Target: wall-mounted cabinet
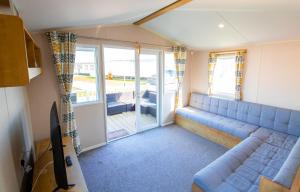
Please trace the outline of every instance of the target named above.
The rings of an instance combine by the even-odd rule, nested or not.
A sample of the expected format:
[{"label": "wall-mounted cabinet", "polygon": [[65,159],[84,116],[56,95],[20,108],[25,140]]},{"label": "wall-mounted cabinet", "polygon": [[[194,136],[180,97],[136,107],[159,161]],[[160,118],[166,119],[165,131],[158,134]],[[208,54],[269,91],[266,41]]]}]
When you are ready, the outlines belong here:
[{"label": "wall-mounted cabinet", "polygon": [[6,15],[0,15],[0,87],[17,86],[23,86],[28,84],[31,79],[41,74],[42,70],[42,66],[41,53],[40,49],[34,41],[28,32],[24,27],[22,20],[18,16]]}]

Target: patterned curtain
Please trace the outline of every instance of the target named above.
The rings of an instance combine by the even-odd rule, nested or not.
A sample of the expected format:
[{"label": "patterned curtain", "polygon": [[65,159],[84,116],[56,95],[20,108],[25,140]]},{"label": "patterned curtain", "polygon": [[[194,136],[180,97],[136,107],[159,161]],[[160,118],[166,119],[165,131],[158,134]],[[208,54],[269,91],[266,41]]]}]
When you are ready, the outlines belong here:
[{"label": "patterned curtain", "polygon": [[246,52],[244,51],[238,51],[236,54],[236,78],[235,95],[235,100],[241,100],[242,98],[242,90],[241,92],[242,81],[243,69],[245,61]]},{"label": "patterned curtain", "polygon": [[187,52],[185,47],[181,47],[177,46],[179,47],[172,47],[172,52],[173,50],[175,60],[176,68],[176,72],[178,84],[177,87],[175,103],[175,109],[182,106],[182,86],[185,70],[186,61],[187,57]]},{"label": "patterned curtain", "polygon": [[216,67],[217,58],[216,54],[212,53],[209,54],[208,69],[208,95],[211,95],[212,87],[214,73],[215,65]]},{"label": "patterned curtain", "polygon": [[62,118],[62,128],[65,135],[72,137],[73,141],[73,145],[75,150],[78,155],[81,151],[79,135],[77,131],[75,119],[71,99],[71,94],[73,78],[73,72],[75,60],[76,42],[76,35],[72,33],[65,33],[53,31],[46,33],[51,47],[53,52],[53,59],[57,77],[61,99],[61,106],[62,112],[61,110]]}]

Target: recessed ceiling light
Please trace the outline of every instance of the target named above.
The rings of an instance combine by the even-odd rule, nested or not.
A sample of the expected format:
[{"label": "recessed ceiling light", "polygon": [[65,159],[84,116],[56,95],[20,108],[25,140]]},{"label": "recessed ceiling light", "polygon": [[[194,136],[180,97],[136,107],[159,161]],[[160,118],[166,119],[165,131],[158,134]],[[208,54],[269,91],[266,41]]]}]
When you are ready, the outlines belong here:
[{"label": "recessed ceiling light", "polygon": [[222,29],[223,27],[224,29],[224,24],[222,23],[221,23],[217,26]]}]

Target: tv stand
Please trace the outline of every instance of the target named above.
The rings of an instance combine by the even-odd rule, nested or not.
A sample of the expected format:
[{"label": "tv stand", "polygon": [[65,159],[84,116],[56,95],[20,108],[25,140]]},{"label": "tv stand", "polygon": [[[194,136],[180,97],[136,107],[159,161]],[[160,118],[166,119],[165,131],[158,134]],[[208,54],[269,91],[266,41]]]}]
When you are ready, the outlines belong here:
[{"label": "tv stand", "polygon": [[[69,189],[70,189],[76,185],[74,184],[69,184],[68,187],[67,191]],[[55,192],[61,189],[60,187],[57,187],[52,191]]]},{"label": "tv stand", "polygon": [[[78,159],[73,147],[72,140],[70,137],[63,137],[63,144],[65,145],[64,149],[64,153],[65,157],[70,156],[72,160],[72,166],[66,166],[68,180],[70,188],[66,190],[62,190],[57,187],[55,180],[54,173],[53,164],[49,165],[46,169],[44,173],[42,173],[37,182],[34,192],[48,192],[61,191],[84,192],[88,192],[88,190],[81,169]],[[36,143],[36,161],[34,167],[34,171],[33,182],[35,181],[39,173],[43,168],[46,165],[51,161],[53,161],[52,156],[52,151],[47,150],[50,140],[46,139]]]}]

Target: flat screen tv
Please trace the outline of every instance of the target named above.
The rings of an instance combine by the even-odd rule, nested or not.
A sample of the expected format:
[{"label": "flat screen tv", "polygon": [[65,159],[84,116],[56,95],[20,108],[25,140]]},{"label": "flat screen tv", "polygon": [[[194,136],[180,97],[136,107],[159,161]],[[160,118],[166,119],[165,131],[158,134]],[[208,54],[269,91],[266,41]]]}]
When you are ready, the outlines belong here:
[{"label": "flat screen tv", "polygon": [[66,169],[64,157],[64,153],[62,139],[61,130],[58,116],[56,102],[53,102],[50,114],[50,133],[51,141],[53,156],[54,170],[57,187],[57,188],[53,190],[56,191],[59,189],[65,189],[65,190],[74,185],[69,185],[68,183]]}]

